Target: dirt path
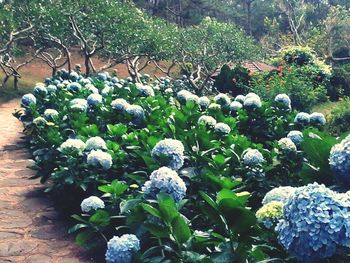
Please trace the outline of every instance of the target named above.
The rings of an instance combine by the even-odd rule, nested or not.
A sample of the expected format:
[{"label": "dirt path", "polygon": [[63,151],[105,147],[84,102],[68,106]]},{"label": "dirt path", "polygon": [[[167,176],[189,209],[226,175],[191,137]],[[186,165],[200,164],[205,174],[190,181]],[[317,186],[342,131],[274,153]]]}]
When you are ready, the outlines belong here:
[{"label": "dirt path", "polygon": [[42,191],[43,187],[37,179],[33,180],[28,180],[35,172],[25,167],[31,164],[30,156],[28,152],[20,138],[22,128],[21,123],[12,116],[14,109],[19,107],[19,100],[13,100],[4,104],[0,104],[0,263],[16,262],[35,263],[78,263],[93,262],[83,257],[82,250],[77,247],[73,242],[72,237],[68,236],[66,227],[53,208],[49,200],[43,196]]}]

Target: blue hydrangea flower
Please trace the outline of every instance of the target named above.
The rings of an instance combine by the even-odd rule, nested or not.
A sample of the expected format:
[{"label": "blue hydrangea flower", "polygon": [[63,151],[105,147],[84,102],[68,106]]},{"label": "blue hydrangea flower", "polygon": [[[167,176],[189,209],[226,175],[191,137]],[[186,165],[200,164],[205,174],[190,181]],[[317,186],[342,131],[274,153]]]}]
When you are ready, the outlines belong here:
[{"label": "blue hydrangea flower", "polygon": [[57,89],[57,87],[56,86],[51,84],[50,86],[49,84],[46,88],[49,94],[53,94],[56,93]]},{"label": "blue hydrangea flower", "polygon": [[36,103],[36,97],[32,94],[27,94],[23,95],[23,96],[21,101],[23,106],[27,107],[31,105],[35,105]]},{"label": "blue hydrangea flower", "polygon": [[284,153],[294,152],[297,151],[297,147],[296,146],[292,140],[288,138],[281,138],[278,142],[278,146],[280,150]]},{"label": "blue hydrangea flower", "polygon": [[159,141],[154,147],[151,152],[152,157],[158,162],[163,165],[167,166],[175,170],[179,169],[183,166],[184,162],[184,147],[181,141],[176,140],[172,139],[166,139]]},{"label": "blue hydrangea flower", "polygon": [[220,93],[214,97],[214,99],[215,103],[216,103],[224,107],[226,107],[230,105],[231,101],[229,96],[223,93]]},{"label": "blue hydrangea flower", "polygon": [[94,106],[98,105],[102,103],[103,97],[99,94],[93,94],[95,93],[91,94],[87,97],[87,102],[89,106]]},{"label": "blue hydrangea flower", "polygon": [[198,124],[202,124],[211,126],[215,126],[217,122],[212,116],[202,115],[204,116],[201,116],[198,120]]},{"label": "blue hydrangea flower", "polygon": [[140,124],[145,118],[145,114],[144,110],[141,106],[137,105],[130,105],[126,108],[126,112],[132,117],[132,123],[136,124]]},{"label": "blue hydrangea flower", "polygon": [[278,94],[275,98],[275,102],[282,106],[286,109],[291,109],[291,101],[288,95],[286,94]]},{"label": "blue hydrangea flower", "polygon": [[208,97],[204,96],[200,97],[199,96],[199,100],[198,103],[201,108],[204,109],[208,108],[210,103],[210,99]]},{"label": "blue hydrangea flower", "polygon": [[330,152],[329,163],[335,177],[340,181],[348,185],[350,185],[350,136],[349,134],[346,138],[339,143],[333,146]]},{"label": "blue hydrangea flower", "polygon": [[49,93],[48,92],[45,86],[41,85],[37,85],[34,89],[33,93],[37,96],[42,97],[47,97],[45,96]]},{"label": "blue hydrangea flower", "polygon": [[309,124],[310,120],[310,115],[307,113],[303,112],[299,112],[296,116],[294,120],[295,123],[306,125]]},{"label": "blue hydrangea flower", "polygon": [[107,242],[107,250],[105,256],[106,263],[132,263],[133,254],[138,251],[140,250],[140,242],[138,238],[134,235],[130,234],[125,234],[119,237],[115,236]]},{"label": "blue hydrangea flower", "polygon": [[104,201],[99,198],[100,197],[94,196],[90,196],[82,201],[80,206],[83,213],[88,213],[91,211],[96,211],[96,210],[105,208],[105,206]]},{"label": "blue hydrangea flower", "polygon": [[275,229],[278,234],[278,241],[288,252],[302,262],[309,263],[314,263],[319,262],[334,255],[339,247],[345,246],[350,247],[350,203],[339,198],[339,194],[327,188],[323,185],[314,183],[303,187],[299,187],[284,206],[283,211],[283,217],[278,224]]},{"label": "blue hydrangea flower", "polygon": [[61,152],[65,154],[68,154],[72,152],[80,152],[84,151],[84,150],[86,146],[84,142],[82,140],[78,139],[67,139],[66,141],[62,143],[58,149]]},{"label": "blue hydrangea flower", "polygon": [[44,120],[44,118],[40,116],[38,117],[33,120],[33,124],[37,126],[42,126],[46,125],[47,122],[45,118]]},{"label": "blue hydrangea flower", "polygon": [[262,105],[262,103],[260,97],[254,93],[250,93],[245,96],[244,104],[243,102],[243,104],[245,108],[249,110],[253,110],[261,107]]},{"label": "blue hydrangea flower", "polygon": [[126,111],[126,110],[130,105],[125,99],[120,98],[113,100],[111,103],[111,107],[118,112],[120,112],[121,113]]},{"label": "blue hydrangea flower", "polygon": [[101,150],[93,150],[88,154],[87,159],[87,163],[90,165],[97,167],[101,167],[105,170],[107,170],[111,168],[113,163],[112,160],[112,158],[110,154]]},{"label": "blue hydrangea flower", "polygon": [[242,156],[243,164],[250,167],[256,166],[261,164],[266,161],[265,160],[262,154],[256,149],[247,149],[247,150],[243,152]]},{"label": "blue hydrangea flower", "polygon": [[270,229],[277,224],[280,219],[282,218],[283,214],[283,208],[284,204],[281,202],[276,201],[272,201],[260,208],[256,213],[256,215],[258,222],[262,223],[266,228]]},{"label": "blue hydrangea flower", "polygon": [[102,72],[104,73],[98,73],[97,75],[97,79],[102,81],[106,81],[108,79],[109,75],[107,72]]},{"label": "blue hydrangea flower", "polygon": [[144,85],[140,83],[137,83],[135,84],[137,89],[138,89],[140,96],[147,97],[153,97],[155,95],[154,91],[152,87],[148,85]]},{"label": "blue hydrangea flower", "polygon": [[303,133],[297,130],[292,130],[294,131],[290,131],[287,135],[287,138],[291,139],[294,144],[298,145],[302,143],[303,139]]},{"label": "blue hydrangea flower", "polygon": [[317,112],[315,112],[310,115],[310,123],[314,125],[323,126],[326,124],[326,119],[324,115],[324,114]]},{"label": "blue hydrangea flower", "polygon": [[218,123],[214,126],[214,130],[219,133],[225,135],[229,134],[231,131],[231,130],[230,126],[224,123]]},{"label": "blue hydrangea flower", "polygon": [[87,110],[88,106],[88,104],[86,100],[84,99],[78,98],[76,98],[70,101],[70,108],[73,110],[82,111],[80,112],[85,112]]},{"label": "blue hydrangea flower", "polygon": [[290,197],[293,195],[297,188],[289,186],[282,186],[275,188],[266,193],[266,194],[262,201],[262,205],[263,203],[264,205],[274,201],[283,202],[281,203],[286,204]]},{"label": "blue hydrangea flower", "polygon": [[173,199],[177,202],[181,201],[185,196],[186,192],[186,186],[183,180],[178,176],[177,172],[167,167],[162,167],[157,170],[153,171],[150,176],[150,180],[145,182],[144,186],[141,188],[144,193],[146,198],[155,199],[157,194],[161,192],[169,194]]},{"label": "blue hydrangea flower", "polygon": [[235,101],[240,102],[238,103],[244,104],[245,98],[247,98],[243,95],[237,95],[234,100]]},{"label": "blue hydrangea flower", "polygon": [[68,90],[72,92],[76,92],[80,91],[82,87],[80,83],[77,82],[73,82],[69,84],[67,88]]},{"label": "blue hydrangea flower", "polygon": [[230,109],[231,113],[232,113],[236,112],[242,108],[243,108],[243,106],[240,102],[236,101],[233,101],[230,105]]},{"label": "blue hydrangea flower", "polygon": [[86,142],[86,146],[85,150],[89,151],[94,150],[107,150],[106,142],[100,137],[96,136],[97,137],[92,137],[87,140]]},{"label": "blue hydrangea flower", "polygon": [[44,117],[50,119],[58,117],[59,114],[58,111],[57,111],[53,109],[46,109],[44,112]]}]

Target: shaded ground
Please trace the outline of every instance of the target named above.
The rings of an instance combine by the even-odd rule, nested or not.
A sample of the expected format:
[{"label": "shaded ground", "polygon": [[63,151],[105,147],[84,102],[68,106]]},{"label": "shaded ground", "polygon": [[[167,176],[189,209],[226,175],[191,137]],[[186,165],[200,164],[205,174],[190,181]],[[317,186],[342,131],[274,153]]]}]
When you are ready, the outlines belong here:
[{"label": "shaded ground", "polygon": [[31,164],[29,151],[24,147],[24,143],[21,139],[21,132],[22,128],[20,122],[15,119],[12,114],[19,105],[19,100],[12,100],[8,102],[0,105],[0,215],[0,263],[16,262],[35,263],[87,263],[92,261],[83,256],[82,250],[73,243],[72,237],[67,235],[67,227],[60,219],[49,200],[43,193],[43,188],[38,179],[32,180],[27,179],[36,173],[26,167]]}]

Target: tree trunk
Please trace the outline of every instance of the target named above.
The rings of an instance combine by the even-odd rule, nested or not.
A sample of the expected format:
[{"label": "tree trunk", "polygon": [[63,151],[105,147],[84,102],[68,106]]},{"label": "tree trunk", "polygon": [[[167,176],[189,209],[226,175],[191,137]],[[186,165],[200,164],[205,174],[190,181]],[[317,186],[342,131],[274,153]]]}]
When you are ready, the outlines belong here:
[{"label": "tree trunk", "polygon": [[14,75],[14,89],[17,90],[18,90],[18,76],[16,75]]},{"label": "tree trunk", "polygon": [[246,0],[245,3],[246,3],[247,19],[247,30],[249,35],[252,36],[252,28],[251,15],[252,11],[251,9],[253,0]]},{"label": "tree trunk", "polygon": [[90,75],[90,59],[89,55],[85,54],[85,59],[84,63],[85,67],[85,73],[86,77],[89,77]]}]

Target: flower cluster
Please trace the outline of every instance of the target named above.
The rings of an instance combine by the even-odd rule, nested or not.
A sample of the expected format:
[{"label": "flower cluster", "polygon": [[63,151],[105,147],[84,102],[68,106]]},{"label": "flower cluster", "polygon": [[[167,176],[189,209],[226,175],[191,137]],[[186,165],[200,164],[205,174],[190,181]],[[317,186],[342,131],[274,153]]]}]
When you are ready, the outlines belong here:
[{"label": "flower cluster", "polygon": [[249,110],[253,110],[261,107],[262,105],[261,99],[260,98],[257,94],[253,93],[250,93],[246,95],[243,103],[244,107]]},{"label": "flower cluster", "polygon": [[31,105],[35,105],[36,103],[36,97],[32,94],[27,94],[23,95],[23,96],[21,101],[23,106],[28,107]]},{"label": "flower cluster", "polygon": [[82,140],[78,139],[67,139],[66,141],[62,143],[58,149],[61,152],[65,154],[68,154],[74,152],[81,152],[85,150],[86,145]]},{"label": "flower cluster", "polygon": [[343,140],[339,143],[333,146],[330,152],[330,154],[329,163],[334,174],[338,180],[348,185],[350,185],[350,153],[349,155],[350,149],[350,135]]},{"label": "flower cluster", "polygon": [[276,228],[278,235],[278,240],[288,252],[302,262],[319,262],[334,255],[339,247],[345,246],[350,247],[350,218],[349,214],[350,210],[350,202],[338,197],[342,195],[340,195],[322,185],[315,183],[303,187],[299,187],[290,197],[283,209],[283,218],[278,224]]},{"label": "flower cluster", "polygon": [[289,138],[281,138],[278,142],[278,146],[282,153],[296,152],[297,150],[297,148],[293,141]]},{"label": "flower cluster", "polygon": [[281,220],[283,213],[283,208],[284,204],[281,202],[277,201],[273,201],[266,204],[262,207],[256,212],[256,216],[259,222],[263,223],[265,227],[269,229],[276,225],[278,222],[280,218]]},{"label": "flower cluster", "polygon": [[203,109],[205,109],[209,107],[210,101],[208,97],[204,96],[203,96],[199,98],[199,103],[198,101],[199,106]]},{"label": "flower cluster", "polygon": [[190,92],[186,90],[182,90],[177,93],[177,98],[178,98],[180,102],[185,103],[189,101],[194,101],[192,102],[198,103],[199,101],[199,97]]},{"label": "flower cluster", "polygon": [[276,188],[275,188],[266,193],[266,194],[262,201],[262,205],[263,203],[264,205],[274,201],[283,202],[281,203],[286,204],[289,199],[291,195],[293,195],[297,188],[289,186],[281,186]]},{"label": "flower cluster", "polygon": [[86,100],[84,99],[78,98],[76,98],[70,101],[70,108],[73,110],[82,111],[80,112],[85,112],[87,110],[88,106],[88,104]]},{"label": "flower cluster", "polygon": [[164,139],[157,143],[154,147],[151,152],[152,157],[161,164],[169,167],[175,170],[179,169],[183,166],[184,162],[184,147],[181,141],[176,140],[172,139]]},{"label": "flower cluster", "polygon": [[110,154],[101,150],[92,150],[87,156],[87,163],[90,165],[97,167],[102,167],[102,169],[106,170],[110,169],[113,163],[112,162],[112,158]]},{"label": "flower cluster", "polygon": [[235,101],[240,102],[238,103],[244,104],[245,98],[247,98],[243,95],[237,95],[234,100]]},{"label": "flower cluster", "polygon": [[85,199],[81,202],[81,208],[82,212],[87,213],[92,212],[90,211],[95,211],[99,209],[103,209],[105,206],[104,201],[99,198],[100,197],[95,196],[91,196]]},{"label": "flower cluster", "polygon": [[243,105],[238,101],[233,101],[230,105],[230,109],[231,113],[235,112],[241,109],[242,107],[243,109]]},{"label": "flower cluster", "polygon": [[324,126],[326,123],[326,119],[324,115],[324,114],[316,112],[315,112],[310,115],[310,123],[314,125],[320,126]]},{"label": "flower cluster", "polygon": [[137,105],[130,105],[126,108],[126,112],[132,117],[132,122],[135,124],[139,124],[143,121],[145,117],[145,113],[143,108],[141,106]]},{"label": "flower cluster", "polygon": [[100,137],[96,136],[97,137],[92,137],[87,140],[86,143],[86,150],[88,151],[101,149],[99,150],[106,150],[107,148],[105,141]]},{"label": "flower cluster", "polygon": [[133,254],[139,250],[140,250],[140,242],[138,238],[134,235],[130,234],[125,234],[119,237],[115,236],[107,242],[107,250],[105,255],[105,259],[107,263],[129,263],[133,262],[132,257],[133,259]]},{"label": "flower cluster", "polygon": [[44,114],[45,118],[50,119],[58,117],[59,114],[56,110],[52,109],[46,109],[44,112]]},{"label": "flower cluster", "polygon": [[113,100],[111,103],[111,107],[118,112],[122,112],[121,113],[126,111],[126,110],[130,105],[125,99],[120,98]]},{"label": "flower cluster", "polygon": [[275,101],[278,105],[279,106],[283,107],[285,109],[291,110],[291,100],[287,94],[279,94],[275,97]]},{"label": "flower cluster", "polygon": [[101,104],[103,100],[103,97],[99,94],[94,93],[90,94],[87,98],[87,102],[89,106],[95,106]]},{"label": "flower cluster", "polygon": [[310,115],[307,113],[303,112],[299,112],[296,116],[294,120],[294,122],[300,124],[304,125],[308,125],[310,121]]},{"label": "flower cluster", "polygon": [[214,125],[214,130],[219,133],[225,135],[229,134],[231,131],[231,130],[230,126],[224,123],[219,122],[221,123],[216,123],[215,127]]},{"label": "flower cluster", "polygon": [[152,87],[148,85],[144,85],[140,83],[136,83],[136,88],[138,89],[140,96],[147,97],[153,97],[155,95],[154,91]]},{"label": "flower cluster", "polygon": [[67,89],[72,92],[77,92],[81,90],[82,88],[81,84],[77,82],[73,82],[69,84],[68,83]]},{"label": "flower cluster", "polygon": [[45,126],[47,122],[46,119],[40,116],[38,117],[33,120],[33,124],[37,126]]},{"label": "flower cluster", "polygon": [[223,93],[220,93],[214,97],[214,99],[215,103],[216,103],[224,107],[226,107],[230,105],[231,101],[228,95],[227,95]]},{"label": "flower cluster", "polygon": [[48,92],[45,86],[43,85],[37,85],[34,89],[33,91],[36,96],[41,97],[47,97],[45,96],[49,93]]},{"label": "flower cluster", "polygon": [[243,164],[250,167],[255,166],[262,164],[265,160],[263,156],[258,150],[254,149],[247,149],[242,155]]},{"label": "flower cluster", "polygon": [[176,202],[181,201],[184,197],[186,193],[186,186],[184,182],[178,175],[176,171],[172,170],[167,167],[162,167],[157,170],[153,171],[150,176],[150,180],[145,182],[144,186],[141,188],[144,193],[146,198],[155,199],[157,194],[161,192],[169,194]]},{"label": "flower cluster", "polygon": [[198,124],[202,124],[210,126],[215,126],[217,122],[216,121],[213,117],[205,115],[201,116],[198,120]]},{"label": "flower cluster", "polygon": [[303,133],[297,130],[292,130],[294,131],[290,131],[287,135],[287,139],[288,137],[294,144],[298,145],[302,143],[303,139]]}]

